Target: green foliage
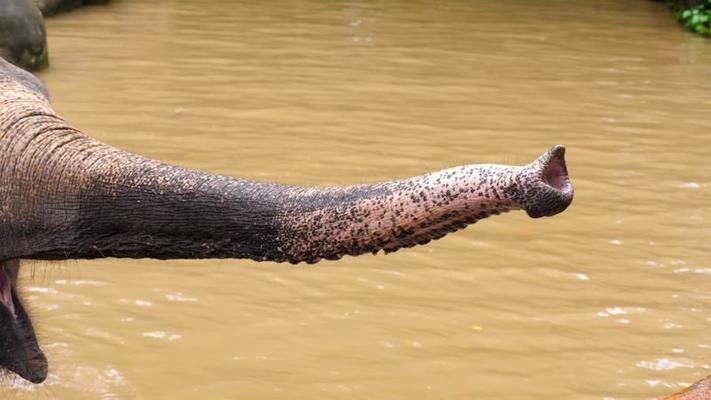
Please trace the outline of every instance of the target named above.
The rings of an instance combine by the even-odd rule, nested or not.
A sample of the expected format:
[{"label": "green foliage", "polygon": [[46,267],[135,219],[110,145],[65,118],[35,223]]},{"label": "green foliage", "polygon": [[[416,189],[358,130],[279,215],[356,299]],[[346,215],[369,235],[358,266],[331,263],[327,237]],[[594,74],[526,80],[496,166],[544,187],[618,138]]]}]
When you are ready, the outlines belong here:
[{"label": "green foliage", "polygon": [[679,4],[684,2],[676,2],[678,7],[675,7],[675,14],[678,20],[688,28],[693,31],[702,35],[711,36],[711,0],[704,0],[700,4],[690,8],[685,7],[681,4]]}]

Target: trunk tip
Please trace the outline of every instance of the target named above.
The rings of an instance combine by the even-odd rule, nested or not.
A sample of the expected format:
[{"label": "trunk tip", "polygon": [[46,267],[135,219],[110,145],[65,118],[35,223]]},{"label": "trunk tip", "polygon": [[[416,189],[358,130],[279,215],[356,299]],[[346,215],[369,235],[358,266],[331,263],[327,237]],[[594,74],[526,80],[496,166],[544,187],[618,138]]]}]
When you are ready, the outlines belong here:
[{"label": "trunk tip", "polygon": [[530,189],[529,194],[524,202],[524,208],[530,217],[536,218],[555,215],[565,210],[572,202],[574,191],[573,186],[570,180],[565,159],[566,148],[562,145],[555,145],[525,169],[533,173],[526,174]]}]

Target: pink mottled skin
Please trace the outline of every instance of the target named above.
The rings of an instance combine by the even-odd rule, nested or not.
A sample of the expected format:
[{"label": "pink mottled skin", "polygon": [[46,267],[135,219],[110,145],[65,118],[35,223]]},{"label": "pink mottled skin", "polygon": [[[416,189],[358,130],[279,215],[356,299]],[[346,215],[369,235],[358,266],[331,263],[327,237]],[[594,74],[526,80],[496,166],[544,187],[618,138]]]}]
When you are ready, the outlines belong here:
[{"label": "pink mottled skin", "polygon": [[[429,242],[489,216],[519,209],[527,210],[533,218],[561,212],[572,200],[573,189],[568,178],[564,158],[565,147],[556,146],[527,166],[471,165],[453,168],[408,179],[366,186],[368,192],[378,189],[378,195],[365,195],[352,202],[305,209],[296,207],[278,219],[279,223],[285,226],[283,230],[287,236],[283,241],[289,261],[296,262],[300,261],[317,262],[321,257],[335,259],[347,254],[354,255],[381,250],[388,252]],[[291,195],[296,198],[310,196],[315,189],[304,189]],[[347,190],[357,192],[365,189],[358,186],[330,191]]]}]

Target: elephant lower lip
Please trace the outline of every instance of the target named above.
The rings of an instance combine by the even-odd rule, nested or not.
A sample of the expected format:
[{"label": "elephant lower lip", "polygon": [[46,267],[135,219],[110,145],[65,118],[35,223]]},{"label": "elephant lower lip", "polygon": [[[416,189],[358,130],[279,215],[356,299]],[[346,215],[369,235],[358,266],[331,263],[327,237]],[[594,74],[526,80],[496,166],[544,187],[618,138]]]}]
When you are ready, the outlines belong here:
[{"label": "elephant lower lip", "polygon": [[12,282],[4,266],[0,267],[0,302],[11,314],[16,319],[16,313],[12,297]]},{"label": "elephant lower lip", "polygon": [[42,352],[38,353],[29,360],[28,361],[28,366],[29,372],[23,377],[33,383],[37,384],[41,383],[46,379],[48,370],[48,365],[46,356]]}]

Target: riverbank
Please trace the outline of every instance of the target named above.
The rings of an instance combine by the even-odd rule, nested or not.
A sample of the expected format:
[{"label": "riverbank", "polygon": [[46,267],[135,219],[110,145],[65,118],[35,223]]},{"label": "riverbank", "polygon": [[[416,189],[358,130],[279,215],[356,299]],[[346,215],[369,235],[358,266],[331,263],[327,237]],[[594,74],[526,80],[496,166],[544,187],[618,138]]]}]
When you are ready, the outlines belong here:
[{"label": "riverbank", "polygon": [[694,32],[707,37],[711,37],[711,0],[670,0],[669,3],[675,16],[682,25]]}]

